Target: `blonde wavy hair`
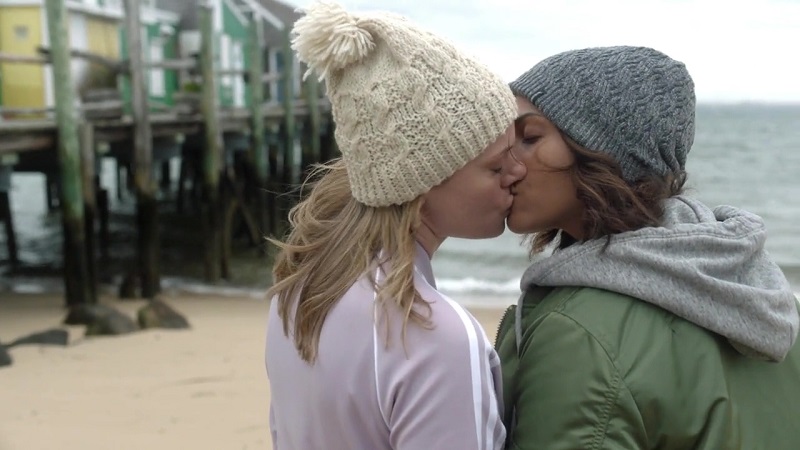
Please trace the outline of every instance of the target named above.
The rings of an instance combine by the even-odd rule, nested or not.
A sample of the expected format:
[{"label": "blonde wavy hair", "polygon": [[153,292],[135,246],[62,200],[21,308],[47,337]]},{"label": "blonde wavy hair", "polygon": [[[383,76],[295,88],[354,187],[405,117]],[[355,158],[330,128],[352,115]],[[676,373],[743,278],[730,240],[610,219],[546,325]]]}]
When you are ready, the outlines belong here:
[{"label": "blonde wavy hair", "polygon": [[[366,206],[353,198],[346,168],[340,158],[328,164],[317,166],[309,178],[312,187],[308,196],[289,212],[290,232],[284,241],[269,240],[280,249],[272,270],[274,283],[267,293],[269,298],[278,300],[278,313],[282,320],[284,334],[288,337],[292,335],[296,349],[303,360],[312,364],[316,361],[321,330],[328,313],[359,278],[367,273],[377,293],[376,306],[384,311],[390,307],[398,307],[403,313],[403,338],[409,320],[425,327],[430,327],[430,305],[420,297],[414,286],[415,233],[421,221],[422,197],[400,205],[381,207]],[[373,276],[378,266],[388,270],[378,286]],[[389,333],[386,329],[387,346]]]}]

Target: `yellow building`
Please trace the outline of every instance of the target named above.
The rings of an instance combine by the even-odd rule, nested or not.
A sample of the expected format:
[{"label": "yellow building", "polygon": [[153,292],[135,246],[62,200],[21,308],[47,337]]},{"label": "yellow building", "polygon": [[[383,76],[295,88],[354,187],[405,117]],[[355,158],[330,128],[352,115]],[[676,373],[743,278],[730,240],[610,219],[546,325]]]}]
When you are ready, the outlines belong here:
[{"label": "yellow building", "polygon": [[[66,0],[69,24],[68,29],[70,48],[87,51],[112,58],[118,59],[120,54],[120,30],[122,15],[121,0]],[[14,55],[37,56],[39,47],[49,47],[46,13],[43,0],[0,0],[0,52]],[[54,105],[51,67],[44,65],[0,63],[0,105],[7,108],[33,108],[50,107]],[[85,87],[117,82],[108,73],[79,59],[74,59],[72,63],[73,82],[79,90]]]}]

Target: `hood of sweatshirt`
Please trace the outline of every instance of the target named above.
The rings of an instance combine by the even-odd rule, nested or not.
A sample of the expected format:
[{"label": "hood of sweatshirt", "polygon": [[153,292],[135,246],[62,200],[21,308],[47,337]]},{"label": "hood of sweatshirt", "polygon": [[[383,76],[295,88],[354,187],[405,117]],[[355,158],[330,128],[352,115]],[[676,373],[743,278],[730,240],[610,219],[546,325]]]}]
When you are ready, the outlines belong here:
[{"label": "hood of sweatshirt", "polygon": [[522,277],[521,286],[523,291],[532,286],[587,286],[625,294],[661,307],[697,325],[727,338],[738,351],[749,356],[781,362],[795,342],[800,324],[797,301],[785,276],[764,248],[767,233],[762,219],[757,215],[729,206],[716,207],[713,211],[699,201],[683,196],[676,196],[665,201],[665,214],[661,225],[614,235],[606,248],[606,239],[591,240],[574,244],[532,264]]}]

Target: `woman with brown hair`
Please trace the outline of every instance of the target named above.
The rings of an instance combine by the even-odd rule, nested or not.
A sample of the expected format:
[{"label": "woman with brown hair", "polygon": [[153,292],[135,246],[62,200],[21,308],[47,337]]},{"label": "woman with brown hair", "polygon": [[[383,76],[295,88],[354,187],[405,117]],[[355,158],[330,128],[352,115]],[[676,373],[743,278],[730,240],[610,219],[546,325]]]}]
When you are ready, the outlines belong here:
[{"label": "woman with brown hair", "polygon": [[532,254],[552,249],[552,255],[536,260],[523,275],[520,303],[510,308],[502,322],[496,345],[503,364],[507,448],[586,449],[794,449],[800,441],[800,431],[793,423],[800,414],[800,348],[794,345],[798,330],[798,304],[785,277],[763,248],[767,232],[760,217],[727,205],[711,209],[683,193],[686,158],[694,139],[695,98],[693,82],[684,65],[653,49],[638,47],[607,47],[570,51],[547,58],[510,84],[519,106],[515,143],[509,155],[527,167],[526,177],[511,187],[515,198],[507,223],[512,231],[530,236]]},{"label": "woman with brown hair", "polygon": [[271,393],[270,423],[274,450],[354,450],[425,449],[498,450],[506,437],[501,418],[499,360],[479,323],[464,308],[437,291],[430,259],[446,237],[485,238],[502,234],[512,199],[508,186],[525,174],[521,165],[506,166],[516,108],[512,92],[499,76],[458,52],[452,45],[396,15],[382,13],[352,14],[331,3],[318,3],[295,23],[293,45],[302,61],[325,79],[342,158],[318,170],[309,194],[290,213],[291,229],[275,262],[266,347],[266,361]]}]

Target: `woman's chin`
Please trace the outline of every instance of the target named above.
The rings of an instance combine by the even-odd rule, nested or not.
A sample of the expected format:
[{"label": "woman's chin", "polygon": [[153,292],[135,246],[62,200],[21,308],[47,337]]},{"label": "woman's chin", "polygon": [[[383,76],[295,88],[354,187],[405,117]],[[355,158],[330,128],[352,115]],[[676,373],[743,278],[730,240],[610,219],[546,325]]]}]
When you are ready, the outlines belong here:
[{"label": "woman's chin", "polygon": [[514,217],[513,213],[507,217],[506,221],[506,225],[509,230],[514,233],[519,234],[528,234],[530,233],[524,225],[518,219]]}]

